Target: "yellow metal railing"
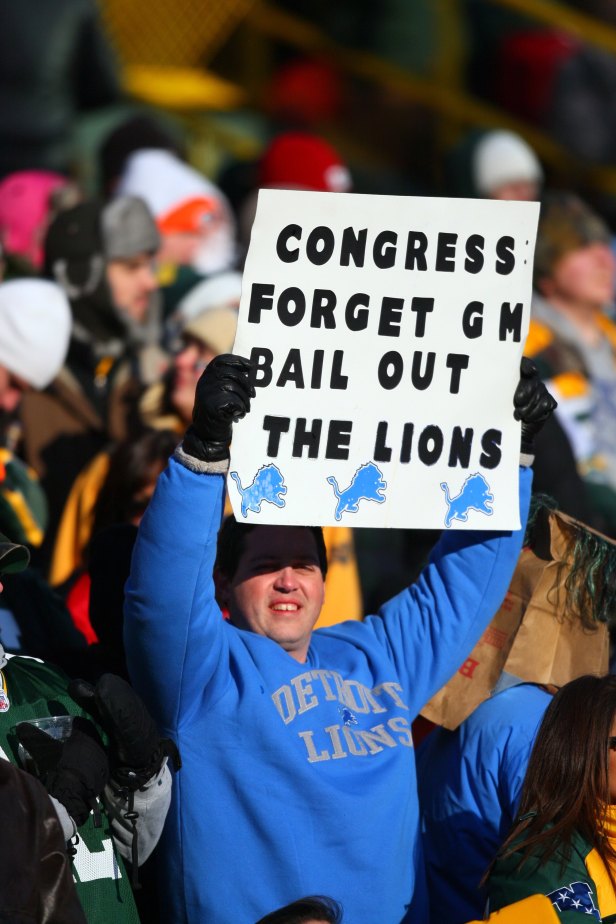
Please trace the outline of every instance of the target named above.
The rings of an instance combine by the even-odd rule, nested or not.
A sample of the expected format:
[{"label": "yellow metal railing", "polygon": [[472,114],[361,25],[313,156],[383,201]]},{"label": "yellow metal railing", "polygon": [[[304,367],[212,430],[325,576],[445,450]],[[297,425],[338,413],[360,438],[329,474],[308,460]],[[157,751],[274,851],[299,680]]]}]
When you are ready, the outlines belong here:
[{"label": "yellow metal railing", "polygon": [[[202,112],[231,109],[250,101],[250,89],[221,79],[205,68],[240,24],[244,24],[250,34],[260,36],[265,42],[286,44],[305,53],[320,55],[334,62],[344,72],[368,81],[414,103],[425,106],[443,117],[443,123],[459,129],[476,125],[508,127],[525,137],[545,163],[562,178],[575,177],[576,182],[616,196],[616,169],[592,165],[578,159],[541,130],[484,101],[478,100],[460,87],[463,54],[457,24],[461,16],[458,0],[434,0],[439,26],[439,47],[431,77],[420,77],[376,55],[340,46],[315,25],[264,0],[172,0],[100,0],[103,17],[124,66],[125,86],[137,99],[175,111]],[[493,4],[515,12],[616,54],[616,30],[554,0],[492,0]]]},{"label": "yellow metal railing", "polygon": [[163,108],[182,111],[199,110],[223,110],[236,107],[245,101],[245,94],[231,82],[220,78],[206,69],[207,64],[247,14],[254,0],[203,0],[199,2],[191,0],[112,0],[100,0],[101,15],[121,63],[125,88],[129,94],[143,101]]}]

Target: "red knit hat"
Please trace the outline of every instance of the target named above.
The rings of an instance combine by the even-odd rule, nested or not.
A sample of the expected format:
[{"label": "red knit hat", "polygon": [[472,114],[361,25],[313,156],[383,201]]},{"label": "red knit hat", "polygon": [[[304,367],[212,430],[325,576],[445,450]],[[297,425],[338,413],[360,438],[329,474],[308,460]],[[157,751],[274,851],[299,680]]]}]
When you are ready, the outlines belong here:
[{"label": "red knit hat", "polygon": [[262,156],[260,167],[260,185],[266,187],[295,188],[334,192],[349,192],[352,185],[350,173],[330,144],[317,136],[307,133],[289,132],[280,135],[273,140]]}]

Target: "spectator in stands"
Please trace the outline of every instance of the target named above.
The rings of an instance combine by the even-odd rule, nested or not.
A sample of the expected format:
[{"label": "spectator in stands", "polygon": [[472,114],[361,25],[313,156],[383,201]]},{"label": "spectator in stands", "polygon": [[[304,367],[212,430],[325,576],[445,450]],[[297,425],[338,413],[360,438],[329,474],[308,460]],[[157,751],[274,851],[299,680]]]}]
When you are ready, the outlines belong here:
[{"label": "spectator in stands", "polygon": [[60,213],[49,228],[45,245],[45,271],[63,287],[71,303],[72,326],[69,350],[64,367],[44,392],[26,394],[21,406],[25,458],[40,476],[49,502],[50,520],[40,564],[46,566],[54,543],[58,521],[72,482],[84,465],[112,439],[121,439],[134,430],[137,418],[136,404],[143,388],[160,377],[168,361],[161,347],[162,320],[153,261],[159,245],[159,234],[147,206],[137,198],[121,198],[102,208],[94,202],[85,202]]},{"label": "spectator in stands", "polygon": [[543,171],[539,160],[534,151],[521,136],[513,132],[499,129],[493,130],[478,129],[471,132],[452,148],[446,160],[446,191],[453,196],[507,200],[531,201],[540,199],[543,177]]},{"label": "spectator in stands", "polygon": [[[53,283],[39,280],[23,279],[0,284],[0,448],[0,529],[13,541],[35,549],[42,543],[47,523],[47,505],[45,496],[36,473],[22,462],[12,449],[17,442],[15,419],[24,392],[30,389],[43,388],[52,380],[64,361],[68,347],[70,327],[70,309],[62,290]],[[75,628],[62,602],[34,569],[29,568],[21,573],[8,575],[0,609],[0,642],[16,653],[56,660],[84,646],[84,638]]]},{"label": "spectator in stands", "polygon": [[[418,785],[432,924],[461,924],[484,913],[486,889],[479,887],[486,870],[517,817],[520,794],[536,732],[556,687],[591,671],[604,675],[608,666],[608,624],[613,621],[613,598],[616,575],[616,548],[609,541],[547,507],[535,507],[522,552],[507,595],[483,640],[470,655],[469,662],[482,666],[468,678],[459,671],[438,695],[436,709],[449,724],[431,731],[417,748]],[[539,657],[542,646],[553,655]]]},{"label": "spectator in stands", "polygon": [[552,903],[561,921],[573,919],[576,912],[606,921],[616,912],[616,847],[614,831],[614,807],[616,800],[616,677],[609,675],[604,677],[584,676],[572,681],[556,693],[548,707],[536,737],[523,786],[517,818],[491,869],[487,884],[490,911],[496,911],[529,895],[544,894]]},{"label": "spectator in stands", "polygon": [[[534,266],[534,294],[530,329],[524,352],[535,362],[540,374],[559,403],[557,417],[567,437],[590,504],[597,517],[592,524],[612,535],[616,535],[616,327],[607,312],[612,303],[616,273],[616,260],[610,246],[610,232],[602,220],[576,194],[553,192],[545,197],[540,216]],[[554,444],[543,440],[538,447],[537,467],[558,473],[563,459]],[[567,505],[560,500],[560,506],[569,513]],[[543,482],[549,485],[550,477],[544,477]]]},{"label": "spectator in stands", "polygon": [[236,258],[235,223],[231,209],[224,195],[216,186],[197,170],[183,162],[171,151],[158,149],[154,150],[139,150],[130,155],[117,185],[117,195],[139,196],[144,199],[155,218],[161,237],[159,259],[162,266],[189,266],[204,276],[229,269],[234,265]]},{"label": "spectator in stands", "polygon": [[77,184],[62,175],[47,171],[18,171],[0,180],[0,239],[9,263],[9,275],[34,275],[39,273],[43,264],[43,245],[48,226],[59,210],[76,205],[82,196]]},{"label": "spectator in stands", "polygon": [[47,170],[69,174],[74,161],[73,134],[78,114],[113,104],[122,99],[116,60],[102,25],[98,5],[92,0],[58,0],[51,5],[43,0],[23,0],[4,7],[0,35],[0,177],[18,170]]}]

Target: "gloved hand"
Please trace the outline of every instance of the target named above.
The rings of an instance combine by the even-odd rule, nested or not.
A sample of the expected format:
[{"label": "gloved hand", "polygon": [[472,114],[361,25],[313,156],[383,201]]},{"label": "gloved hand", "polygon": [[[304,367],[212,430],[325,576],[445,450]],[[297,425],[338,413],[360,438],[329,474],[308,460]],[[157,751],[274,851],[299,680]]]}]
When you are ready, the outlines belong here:
[{"label": "gloved hand", "polygon": [[88,719],[77,716],[73,720],[71,735],[64,741],[57,740],[32,724],[25,722],[19,723],[16,730],[18,739],[31,756],[36,766],[37,775],[49,793],[63,805],[78,827],[85,823],[92,809],[95,813],[95,824],[101,825],[96,802],[109,779],[109,762],[101,740],[95,727]]},{"label": "gloved hand", "polygon": [[132,792],[141,788],[161,769],[165,757],[172,756],[178,768],[180,764],[179,754],[172,740],[160,738],[154,722],[140,697],[123,678],[112,674],[104,674],[94,686],[84,680],[72,680],[69,685],[69,692],[73,699],[96,720],[108,735],[110,743],[110,760],[111,780],[117,786]]},{"label": "gloved hand", "polygon": [[557,406],[557,402],[549,393],[544,383],[540,380],[534,363],[524,356],[521,361],[520,372],[520,379],[514,395],[514,418],[522,422],[521,433],[521,453],[530,455],[534,454],[534,438],[551,415]]},{"label": "gloved hand", "polygon": [[250,399],[255,396],[255,389],[250,380],[252,365],[249,359],[231,354],[223,354],[211,361],[202,374],[197,384],[191,425],[186,432],[183,443],[185,452],[198,459],[208,462],[220,461],[228,458],[232,432],[232,423],[243,418],[250,408]]}]

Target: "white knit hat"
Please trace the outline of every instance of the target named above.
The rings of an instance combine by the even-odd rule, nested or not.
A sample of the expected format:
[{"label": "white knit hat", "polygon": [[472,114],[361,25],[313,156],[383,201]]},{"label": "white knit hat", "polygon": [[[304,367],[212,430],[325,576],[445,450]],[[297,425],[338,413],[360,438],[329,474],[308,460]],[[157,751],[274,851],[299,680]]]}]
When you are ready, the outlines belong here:
[{"label": "white knit hat", "polygon": [[52,381],[63,365],[67,353],[71,328],[71,313],[68,301],[62,289],[54,283],[36,279],[17,279],[0,284],[0,366],[4,367],[37,389],[45,388]]},{"label": "white knit hat", "polygon": [[181,324],[187,322],[200,313],[221,306],[238,308],[240,300],[242,283],[242,275],[234,270],[216,274],[194,285],[178,303],[173,315],[173,320]]},{"label": "white knit hat", "polygon": [[489,196],[499,187],[506,184],[519,181],[542,182],[543,173],[539,160],[529,145],[517,134],[503,130],[488,132],[478,143],[473,156],[473,182],[480,195]]},{"label": "white knit hat", "polygon": [[[228,269],[235,260],[235,222],[229,202],[221,190],[199,172],[168,151],[147,149],[135,152],[128,159],[116,190],[116,195],[136,196],[144,200],[153,214],[164,236],[165,224],[176,212],[192,202],[214,203],[220,221],[215,232],[211,234],[199,259],[198,269],[204,273],[212,273]],[[211,205],[204,210],[212,213]]]}]

